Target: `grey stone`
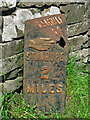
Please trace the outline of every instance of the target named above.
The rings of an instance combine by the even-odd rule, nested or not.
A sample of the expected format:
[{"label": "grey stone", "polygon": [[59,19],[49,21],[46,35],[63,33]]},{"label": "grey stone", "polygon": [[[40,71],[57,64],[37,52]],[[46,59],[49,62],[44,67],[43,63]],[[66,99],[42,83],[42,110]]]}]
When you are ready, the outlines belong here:
[{"label": "grey stone", "polygon": [[84,32],[88,31],[89,28],[88,21],[84,22],[81,22],[76,24],[70,25],[69,24],[67,28],[68,34],[69,38],[70,36],[79,35],[80,33],[84,33]]},{"label": "grey stone", "polygon": [[61,5],[60,4],[60,2],[55,2],[55,0],[52,4],[52,2],[44,2],[46,1],[40,2],[31,2],[27,1],[29,2],[20,2],[16,5],[19,7],[23,8],[24,7],[28,7],[28,8],[32,6],[41,7],[43,7],[45,5],[49,6],[53,4],[57,6]]},{"label": "grey stone", "polygon": [[1,5],[0,3],[0,7],[2,7],[2,11],[6,11],[11,9],[12,8],[16,7],[16,4],[17,0],[2,0]]},{"label": "grey stone", "polygon": [[[0,77],[2,73],[2,59],[0,59]],[[0,79],[0,81],[1,81],[1,80]]]},{"label": "grey stone", "polygon": [[11,38],[16,38],[17,36],[17,34],[14,22],[14,16],[6,16],[2,18],[4,19],[3,27],[2,40],[3,42],[6,41],[11,41],[13,39]]},{"label": "grey stone", "polygon": [[60,9],[58,7],[52,6],[50,8],[46,9],[45,8],[43,12],[42,10],[42,15],[45,16],[57,14],[60,14]]},{"label": "grey stone", "polygon": [[69,38],[68,39],[68,40],[72,47],[72,51],[80,50],[80,49],[85,46],[83,44],[87,41],[88,41],[88,36],[86,35],[82,36],[84,35],[79,35],[81,36],[76,36]]},{"label": "grey stone", "polygon": [[15,55],[11,57],[9,57],[5,59],[3,59],[2,67],[3,69],[2,70],[4,74],[6,74],[11,71],[19,67],[22,67],[23,65],[23,53],[22,53]]},{"label": "grey stone", "polygon": [[90,49],[82,49],[84,50],[80,50],[76,52],[72,52],[69,54],[73,57],[72,58],[77,54],[76,59],[77,61],[81,59],[82,59],[83,63],[87,63],[88,61],[89,52],[88,52]]},{"label": "grey stone", "polygon": [[38,18],[43,16],[39,13],[35,13],[34,18]]},{"label": "grey stone", "polygon": [[9,80],[4,82],[6,83],[3,83],[3,91],[6,92],[12,92],[19,88],[20,88],[20,87],[22,84],[23,78],[21,77],[19,77],[14,80]]},{"label": "grey stone", "polygon": [[36,3],[32,2],[19,2],[17,5],[17,6],[22,8],[23,7],[30,7],[34,5],[39,6],[37,7],[41,7],[45,4],[42,2],[37,2],[39,3],[35,2]]},{"label": "grey stone", "polygon": [[86,49],[83,49],[82,51],[82,55],[83,57],[87,57],[89,54],[89,52],[88,52],[90,49],[90,48]]},{"label": "grey stone", "polygon": [[24,40],[22,38],[21,40],[17,40],[6,43],[2,44],[2,59],[4,59],[8,57],[12,56],[21,52],[23,52],[24,48]]},{"label": "grey stone", "polygon": [[21,73],[22,69],[16,69],[13,71],[11,71],[7,78],[7,80],[18,76],[19,77],[20,77],[19,74],[20,71]]},{"label": "grey stone", "polygon": [[5,16],[3,17],[4,21],[3,26],[2,41],[4,42],[5,41],[12,41],[12,39],[23,36],[24,34],[23,35],[24,31],[24,22],[27,20],[35,18],[34,17],[34,15],[32,15],[31,11],[26,9],[19,9],[21,10],[17,10],[12,16]]},{"label": "grey stone", "polygon": [[24,22],[27,20],[33,19],[34,17],[34,16],[30,10],[26,9],[20,9],[16,11],[15,14],[16,16],[14,18],[14,23],[17,27],[18,29],[24,32]]},{"label": "grey stone", "polygon": [[79,22],[85,20],[85,15],[88,9],[85,5],[79,4],[71,4],[64,6],[60,6],[60,10],[64,12],[65,14],[66,12],[67,24],[69,24]]},{"label": "grey stone", "polygon": [[90,59],[89,61],[88,57],[87,57],[83,59],[83,63],[86,63],[90,62]]},{"label": "grey stone", "polygon": [[2,43],[0,43],[0,59],[2,59]]}]

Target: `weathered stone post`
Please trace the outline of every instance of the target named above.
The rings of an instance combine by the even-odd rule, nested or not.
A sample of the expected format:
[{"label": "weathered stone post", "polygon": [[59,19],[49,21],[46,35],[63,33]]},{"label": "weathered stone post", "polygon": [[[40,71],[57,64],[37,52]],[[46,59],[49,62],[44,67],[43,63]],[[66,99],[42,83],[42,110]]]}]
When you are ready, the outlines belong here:
[{"label": "weathered stone post", "polygon": [[32,106],[34,102],[35,103],[37,104],[37,108],[41,111],[44,112],[48,112],[51,110],[55,111],[54,110],[56,109],[60,111],[63,111],[65,106],[66,86],[66,81],[67,61],[67,37],[66,26],[65,15],[57,14],[51,16],[43,17],[36,19],[29,20],[25,22],[25,34],[24,53],[24,79],[23,84],[24,96],[25,100]]}]

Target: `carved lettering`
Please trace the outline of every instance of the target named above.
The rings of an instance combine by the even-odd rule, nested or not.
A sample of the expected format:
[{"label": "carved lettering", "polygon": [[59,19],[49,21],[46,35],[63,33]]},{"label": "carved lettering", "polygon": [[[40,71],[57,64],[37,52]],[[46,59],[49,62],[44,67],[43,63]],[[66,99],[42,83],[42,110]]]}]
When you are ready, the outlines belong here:
[{"label": "carved lettering", "polygon": [[49,54],[48,51],[45,55],[45,61],[49,61]]},{"label": "carved lettering", "polygon": [[40,61],[44,61],[44,57],[42,56],[44,56],[41,52],[40,55]]},{"label": "carved lettering", "polygon": [[59,15],[58,17],[56,17],[45,19],[40,21],[36,21],[36,22],[39,26],[41,28],[54,25],[64,23]]},{"label": "carved lettering", "polygon": [[37,52],[35,55],[35,61],[38,61],[39,59],[39,54]]},{"label": "carved lettering", "polygon": [[30,59],[30,53],[28,51],[26,54],[26,60],[29,61]]},{"label": "carved lettering", "polygon": [[43,20],[40,21],[43,26],[46,27],[46,26]]},{"label": "carved lettering", "polygon": [[62,34],[63,33],[60,27],[57,27],[57,28],[60,32]]},{"label": "carved lettering", "polygon": [[44,90],[44,85],[42,83],[41,90],[42,88],[42,93],[46,93],[48,91]]},{"label": "carved lettering", "polygon": [[57,91],[56,89],[57,93],[61,93],[62,91],[62,85],[59,84],[57,87]]},{"label": "carved lettering", "polygon": [[57,35],[58,35],[58,33],[53,27],[52,31]]},{"label": "carved lettering", "polygon": [[[44,66],[41,70],[42,70],[41,77],[41,79],[48,79],[49,77],[48,72],[49,74],[49,71],[47,67],[48,66]],[[47,74],[47,75],[46,76],[46,74]]]},{"label": "carved lettering", "polygon": [[28,84],[27,86],[27,93],[30,93],[28,92],[33,93],[34,93],[34,83],[31,87],[31,89]]},{"label": "carved lettering", "polygon": [[36,88],[36,92],[39,93],[39,85],[37,83]]},{"label": "carved lettering", "polygon": [[64,55],[64,53],[60,53],[60,62],[64,62],[63,61],[62,55]]},{"label": "carved lettering", "polygon": [[36,23],[40,26],[38,27],[43,28],[42,23],[41,25],[40,21],[36,21]]},{"label": "carved lettering", "polygon": [[56,53],[55,60],[56,62],[59,57],[59,53]]},{"label": "carved lettering", "polygon": [[34,59],[34,54],[36,53],[32,52],[31,55],[32,53],[32,62]]},{"label": "carved lettering", "polygon": [[54,93],[54,89],[53,91],[54,87],[54,84],[50,84],[49,87],[49,93]]},{"label": "carved lettering", "polygon": [[[54,84],[49,84],[48,87],[44,85],[42,83],[40,87],[39,84],[34,85],[33,83],[31,87],[29,85],[27,85],[27,94],[32,93],[33,94],[35,93],[35,90],[36,90],[36,93],[42,92],[42,93],[47,93],[47,90],[50,94],[54,94],[55,93],[55,90],[56,90],[57,93],[61,93],[62,92],[62,85],[61,84],[55,85]],[[39,88],[41,88],[41,91],[39,91],[40,90]],[[36,86],[36,89],[35,89],[35,86]],[[56,89],[54,90],[54,89]]]}]

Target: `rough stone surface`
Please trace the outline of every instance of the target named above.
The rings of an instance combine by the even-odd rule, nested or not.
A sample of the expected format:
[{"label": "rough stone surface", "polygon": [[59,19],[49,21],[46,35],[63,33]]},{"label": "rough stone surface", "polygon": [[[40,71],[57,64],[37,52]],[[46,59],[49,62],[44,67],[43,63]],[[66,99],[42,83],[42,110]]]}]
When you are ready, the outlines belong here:
[{"label": "rough stone surface", "polygon": [[2,70],[4,74],[5,74],[17,68],[22,66],[23,64],[23,53],[22,53],[15,55],[11,57],[9,57],[3,60],[2,68],[4,68]]},{"label": "rough stone surface", "polygon": [[86,49],[83,49],[82,51],[82,55],[83,57],[87,57],[89,54],[89,52],[88,52],[90,49],[90,48]]},{"label": "rough stone surface", "polygon": [[11,41],[13,39],[11,38],[16,38],[17,36],[17,34],[14,21],[14,16],[6,16],[2,18],[4,19],[3,27],[2,40],[3,42],[6,41]]},{"label": "rough stone surface", "polygon": [[[83,46],[84,48],[84,44],[87,40],[88,42],[88,36],[86,35],[82,36],[84,35],[79,35],[81,36],[75,36],[71,38],[68,38],[68,40],[72,47],[72,51],[80,50]],[[88,46],[87,45],[87,47],[88,47]]]},{"label": "rough stone surface", "polygon": [[[90,49],[82,49],[84,50],[79,50],[77,53],[76,61],[77,60],[79,60],[79,58],[83,60],[84,63],[87,63],[88,61],[89,52],[88,52]],[[73,52],[69,54],[72,56],[73,58],[76,54],[76,52]]]},{"label": "rough stone surface", "polygon": [[25,7],[32,7],[30,6],[43,7],[45,5],[49,6],[53,4],[59,6],[60,4],[60,2],[52,2],[54,3],[50,2],[44,2],[46,1],[42,2],[34,2],[36,3],[32,2],[19,2],[17,5],[17,6],[22,8]]},{"label": "rough stone surface", "polygon": [[35,13],[34,18],[38,18],[43,16],[39,13]]},{"label": "rough stone surface", "polygon": [[17,40],[6,43],[2,44],[2,55],[3,53],[2,59],[4,59],[8,57],[12,56],[18,53],[23,52],[24,46],[24,40],[22,38],[21,40]]},{"label": "rough stone surface", "polygon": [[67,22],[68,24],[73,23],[79,22],[85,20],[84,18],[87,10],[89,8],[84,6],[86,5],[71,4],[70,4],[66,6],[61,6],[60,9],[62,12],[66,13]]},{"label": "rough stone surface", "polygon": [[[2,59],[0,59],[0,75],[1,77],[2,69]],[[0,81],[1,81],[1,80],[0,79]]]},{"label": "rough stone surface", "polygon": [[87,20],[86,22],[81,22],[76,24],[70,25],[69,24],[67,29],[68,33],[69,38],[70,36],[79,35],[80,33],[84,33],[84,32],[88,31],[89,27]]},{"label": "rough stone surface", "polygon": [[3,17],[4,21],[3,28],[2,39],[3,43],[5,41],[12,41],[12,39],[17,38],[23,36],[24,30],[24,22],[27,20],[35,18],[34,17],[34,16],[31,12],[30,10],[24,9],[19,9],[21,10],[17,10],[14,14],[15,15],[9,16],[5,16]]},{"label": "rough stone surface", "polygon": [[51,8],[45,9],[44,10],[42,13],[43,16],[53,15],[56,14],[60,14],[60,9],[57,7],[53,6],[49,7]]},{"label": "rough stone surface", "polygon": [[15,70],[10,72],[8,76],[6,76],[7,81],[9,79],[10,79],[14,78],[20,75],[18,74],[23,70],[21,69],[15,69]]},{"label": "rough stone surface", "polygon": [[2,59],[2,43],[0,43],[0,59]]},{"label": "rough stone surface", "polygon": [[83,63],[85,63],[85,64],[89,62],[90,62],[90,60],[87,56],[85,59],[84,57]]},{"label": "rough stone surface", "polygon": [[19,9],[21,10],[17,10],[15,13],[15,15],[16,15],[14,19],[14,23],[17,27],[18,29],[24,32],[24,22],[27,20],[35,18],[34,17],[34,16],[30,10],[26,9]]},{"label": "rough stone surface", "polygon": [[6,11],[11,9],[12,8],[16,7],[16,1],[18,0],[0,0],[2,1],[0,5],[1,8],[2,6],[2,11]]},{"label": "rough stone surface", "polygon": [[19,88],[21,88],[19,87],[23,84],[22,83],[23,78],[21,77],[19,77],[14,80],[9,80],[4,82],[6,83],[3,83],[3,88],[5,92],[12,92]]}]

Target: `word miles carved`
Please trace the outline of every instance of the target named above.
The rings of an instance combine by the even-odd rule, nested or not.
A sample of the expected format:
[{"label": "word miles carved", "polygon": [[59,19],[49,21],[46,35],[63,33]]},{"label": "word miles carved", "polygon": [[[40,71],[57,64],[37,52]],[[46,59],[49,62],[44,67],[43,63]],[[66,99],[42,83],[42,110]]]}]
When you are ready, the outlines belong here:
[{"label": "word miles carved", "polygon": [[34,105],[32,104],[36,104],[37,109],[43,112],[49,112],[50,110],[55,111],[55,109],[56,109],[61,112],[64,110],[65,105],[65,101],[66,91],[65,92],[66,86],[66,82],[67,62],[67,55],[68,51],[67,46],[67,38],[66,25],[65,16],[62,14],[58,14],[54,15],[38,18],[26,21],[25,24],[25,31],[24,50],[24,77],[23,84],[24,98],[26,102],[32,106]]}]

